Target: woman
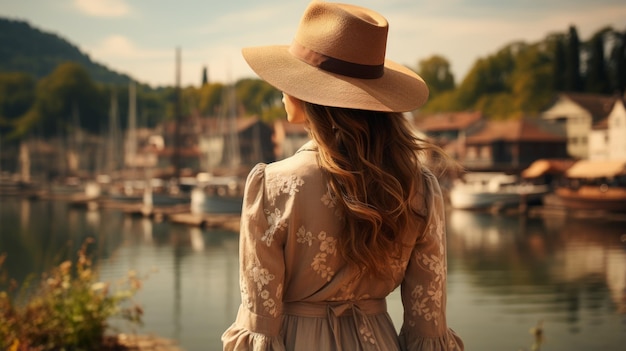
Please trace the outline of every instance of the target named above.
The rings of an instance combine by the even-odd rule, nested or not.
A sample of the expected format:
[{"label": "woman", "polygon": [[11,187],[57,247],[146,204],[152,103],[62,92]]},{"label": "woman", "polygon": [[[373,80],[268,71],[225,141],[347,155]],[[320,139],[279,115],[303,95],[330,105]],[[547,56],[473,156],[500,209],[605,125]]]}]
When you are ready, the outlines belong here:
[{"label": "woman", "polygon": [[[257,165],[248,176],[242,212],[240,239],[240,280],[242,300],[236,321],[222,336],[224,350],[463,350],[462,340],[445,324],[446,272],[444,206],[437,180],[423,163],[424,158],[437,150],[416,138],[400,112],[416,109],[427,100],[428,88],[420,77],[408,69],[384,58],[388,24],[382,16],[370,10],[350,5],[314,1],[306,9],[294,41],[290,46],[244,48],[243,54],[252,69],[265,80],[283,92],[288,121],[305,124],[312,139],[293,156],[275,163]],[[385,297],[400,285],[405,314],[399,336],[386,310]]]}]

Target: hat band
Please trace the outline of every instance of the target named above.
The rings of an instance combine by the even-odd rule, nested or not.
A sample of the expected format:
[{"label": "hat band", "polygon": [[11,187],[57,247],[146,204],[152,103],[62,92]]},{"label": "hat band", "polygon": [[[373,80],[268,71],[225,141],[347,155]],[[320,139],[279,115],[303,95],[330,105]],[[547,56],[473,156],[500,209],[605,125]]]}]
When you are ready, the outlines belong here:
[{"label": "hat band", "polygon": [[314,51],[294,41],[290,46],[289,51],[292,55],[310,65],[326,71],[354,78],[367,79],[374,79],[382,77],[384,73],[384,63],[379,65],[367,65],[350,62],[328,56]]}]

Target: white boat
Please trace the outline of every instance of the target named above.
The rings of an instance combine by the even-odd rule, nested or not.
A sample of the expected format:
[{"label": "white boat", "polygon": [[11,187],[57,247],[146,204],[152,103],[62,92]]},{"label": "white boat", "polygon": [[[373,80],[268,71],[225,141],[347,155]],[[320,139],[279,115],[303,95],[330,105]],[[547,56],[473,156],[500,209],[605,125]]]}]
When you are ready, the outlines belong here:
[{"label": "white boat", "polygon": [[202,182],[191,191],[191,209],[192,213],[204,213],[237,214],[241,213],[243,198],[243,184],[241,178],[234,176],[215,177],[213,175],[210,179]]},{"label": "white boat", "polygon": [[463,178],[455,181],[450,191],[450,203],[453,208],[458,209],[483,209],[513,207],[541,201],[542,197],[549,191],[549,185],[538,185],[520,182],[517,176],[502,173],[488,172],[467,173]]}]

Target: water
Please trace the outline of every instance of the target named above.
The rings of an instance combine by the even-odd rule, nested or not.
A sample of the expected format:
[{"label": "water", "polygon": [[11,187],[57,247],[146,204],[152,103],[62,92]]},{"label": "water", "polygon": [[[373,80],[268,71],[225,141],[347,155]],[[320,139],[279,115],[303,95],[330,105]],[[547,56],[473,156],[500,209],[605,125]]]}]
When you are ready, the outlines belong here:
[{"label": "water", "polygon": [[[544,351],[601,350],[623,350],[626,343],[626,223],[561,218],[527,219],[516,216],[496,216],[454,211],[448,214],[449,273],[448,290],[448,324],[463,337],[467,350],[510,351],[529,350],[533,340],[529,330],[542,320],[545,334]],[[201,229],[127,216],[114,210],[88,211],[70,208],[63,202],[30,201],[14,198],[1,198],[0,203],[0,252],[9,253],[5,267],[12,277],[21,280],[31,273],[41,272],[76,252],[85,238],[96,237],[96,243],[91,247],[103,280],[112,281],[122,277],[131,269],[144,277],[144,286],[135,299],[145,308],[144,325],[136,332],[176,339],[185,350],[221,350],[220,335],[234,320],[239,301],[236,233]],[[394,322],[400,323],[402,311],[398,293],[394,292],[388,300],[390,313]]]}]

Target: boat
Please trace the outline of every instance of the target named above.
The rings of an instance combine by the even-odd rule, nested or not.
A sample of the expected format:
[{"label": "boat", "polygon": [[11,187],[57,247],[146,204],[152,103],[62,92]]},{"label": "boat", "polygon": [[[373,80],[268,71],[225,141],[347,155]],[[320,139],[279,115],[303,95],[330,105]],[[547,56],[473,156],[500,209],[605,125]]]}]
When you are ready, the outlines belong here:
[{"label": "boat", "polygon": [[563,181],[555,189],[554,194],[558,198],[560,205],[567,209],[601,211],[626,213],[626,160],[583,160],[576,163],[565,172]]},{"label": "boat", "polygon": [[199,183],[191,192],[191,209],[192,213],[203,214],[237,214],[241,213],[243,201],[243,187],[242,178],[237,176],[224,176],[220,177],[213,176]]},{"label": "boat", "polygon": [[145,180],[125,180],[118,184],[111,187],[108,196],[109,200],[120,203],[135,204],[142,204],[148,207],[156,207],[180,205],[190,203],[190,197],[187,193],[180,191],[178,187],[168,183],[162,179],[152,177],[149,181]]},{"label": "boat", "polygon": [[540,202],[542,198],[549,190],[549,186],[544,184],[536,184],[520,181],[519,176],[496,172],[471,172],[466,174],[461,178],[454,181],[449,194],[450,204],[454,209],[473,210],[480,210],[497,209],[509,207],[516,207]]}]

